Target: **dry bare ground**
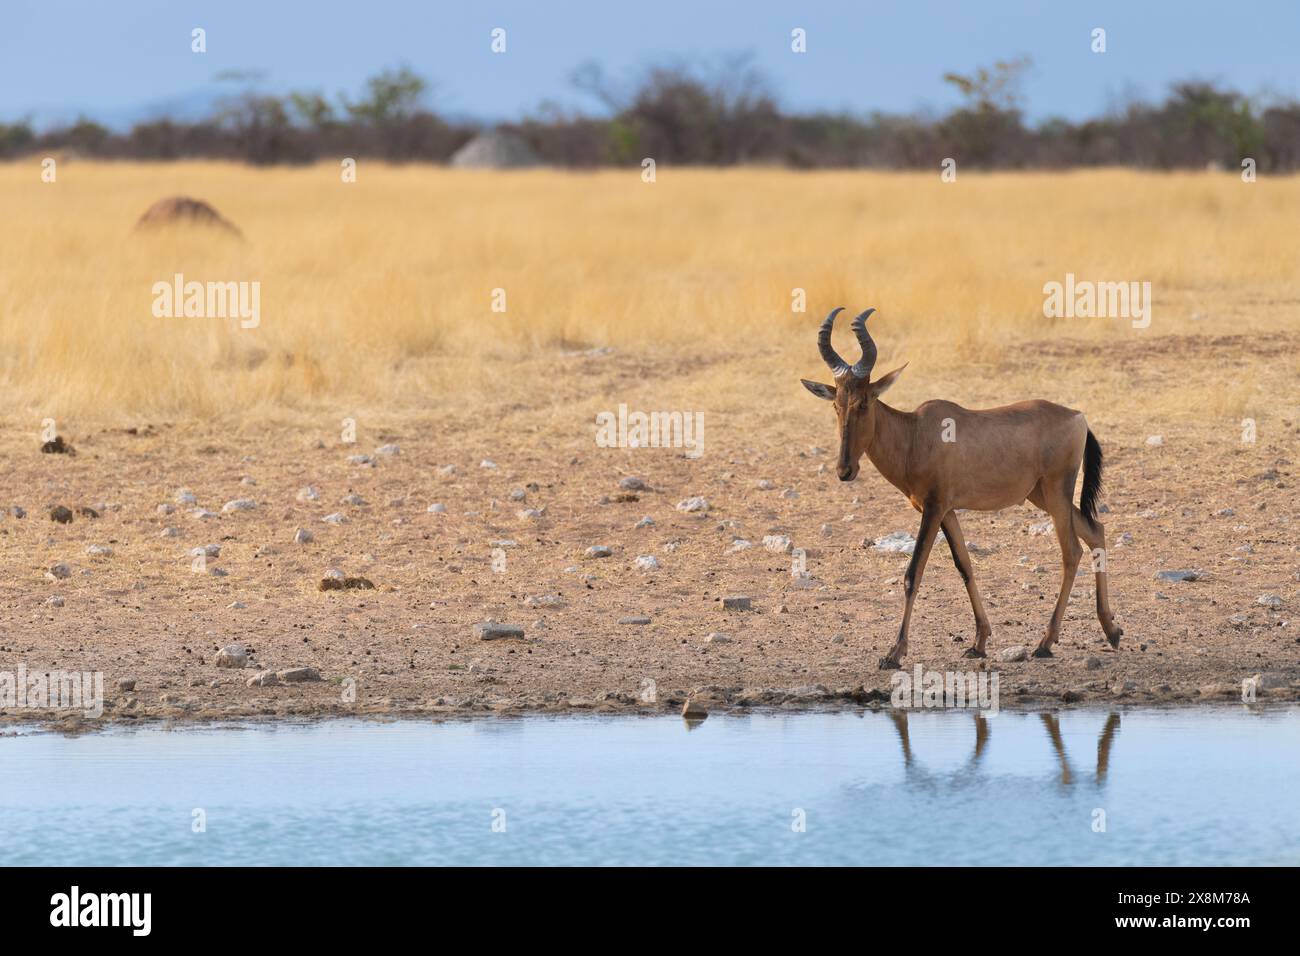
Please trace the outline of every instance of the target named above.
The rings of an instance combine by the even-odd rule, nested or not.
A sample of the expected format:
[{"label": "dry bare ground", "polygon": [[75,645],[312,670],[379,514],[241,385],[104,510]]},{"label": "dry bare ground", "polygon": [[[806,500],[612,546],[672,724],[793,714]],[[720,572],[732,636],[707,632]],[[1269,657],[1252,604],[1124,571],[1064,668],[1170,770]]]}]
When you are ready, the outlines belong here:
[{"label": "dry bare ground", "polygon": [[[771,276],[766,250],[792,227],[817,232],[788,195],[786,215],[746,205],[753,184],[808,195],[817,178],[775,173],[696,173],[690,200],[711,195],[722,251],[711,259],[702,237],[681,254],[616,238],[614,224],[562,223],[558,250],[538,237],[507,287],[530,303],[529,282],[580,291],[514,319],[489,313],[493,229],[509,229],[510,202],[494,207],[481,178],[462,180],[485,210],[456,254],[478,257],[476,314],[461,291],[454,310],[420,295],[420,278],[361,248],[340,272],[368,277],[378,305],[358,296],[315,328],[291,298],[268,310],[258,331],[178,319],[162,333],[148,313],[148,285],[177,266],[163,247],[122,251],[142,305],[134,306],[108,251],[96,249],[82,275],[64,258],[38,275],[38,253],[11,245],[0,323],[7,408],[0,444],[0,671],[103,671],[109,721],[360,713],[426,715],[487,711],[678,708],[690,694],[714,706],[854,705],[886,700],[891,675],[874,669],[896,634],[906,556],[871,549],[873,539],[917,528],[916,512],[867,465],[852,485],[834,478],[834,414],[797,385],[800,377],[826,379],[813,342],[822,306],[876,307],[882,370],[913,360],[888,402],[904,409],[936,396],[977,408],[1037,396],[1084,410],[1105,451],[1112,604],[1126,635],[1112,653],[1093,614],[1091,573],[1081,571],[1054,660],[1001,661],[999,651],[1039,640],[1059,584],[1059,550],[1032,506],[962,519],[994,630],[988,662],[962,660],[975,632],[964,588],[940,541],[923,580],[906,663],[937,671],[997,670],[1003,705],[1057,701],[1183,702],[1239,698],[1243,678],[1262,673],[1263,699],[1300,697],[1300,637],[1291,618],[1300,593],[1294,456],[1300,433],[1296,319],[1300,290],[1271,224],[1297,211],[1298,184],[1272,185],[1274,206],[1233,213],[1227,180],[1100,173],[1090,182],[1128,190],[1135,227],[1040,223],[1034,212],[994,215],[1009,178],[974,179],[966,204],[947,210],[928,191],[916,202],[931,225],[985,222],[985,239],[923,256],[923,231],[881,176],[860,179],[893,213],[870,224],[881,245],[808,267],[809,313],[789,313],[793,276]],[[1041,287],[1081,260],[1112,263],[1084,276],[1155,281],[1157,312],[1149,330],[1096,321],[1049,325],[1041,316]],[[599,448],[594,417],[618,408],[704,413],[705,454],[693,460],[674,448]],[[197,276],[275,282],[283,269],[329,272],[319,239],[305,232],[299,249],[280,221],[266,271]],[[71,207],[33,231],[46,255],[72,255],[84,240]],[[87,204],[134,221],[120,195],[157,191],[126,167],[99,172],[123,187]],[[214,201],[254,245],[280,213]],[[1076,176],[1025,178],[1038,202],[1087,194]],[[254,673],[313,667],[322,680],[250,687]],[[41,454],[40,422],[49,416],[77,454]],[[791,576],[792,556],[763,547],[772,534],[805,551],[810,582]],[[914,255],[903,283],[881,263],[904,236]],[[473,627],[488,618],[524,629],[520,639],[480,640]],[[372,580],[374,590],[319,590],[329,570]],[[239,641],[257,667],[217,668],[216,651]],[[441,172],[392,171],[399,185],[427,175],[437,194],[455,205]],[[542,204],[529,190],[556,181],[517,177],[502,192]],[[941,296],[961,326],[918,314]],[[398,257],[413,269],[428,256],[412,235]],[[1159,569],[1203,570],[1196,582],[1156,581]],[[220,170],[229,184],[289,175]],[[543,275],[591,271],[583,228],[604,276]],[[750,596],[751,611],[723,610],[727,595]],[[401,310],[415,303],[431,341],[414,343],[422,326]],[[709,510],[683,513],[676,504],[699,495]],[[470,224],[467,207],[457,204],[441,220]],[[1251,259],[1249,234],[1276,238]],[[832,192],[851,189],[852,176],[822,179]],[[341,441],[344,417],[356,420],[356,444]],[[196,571],[192,548],[220,546]],[[741,241],[729,227],[746,218],[757,226]],[[29,720],[42,714],[10,708],[0,719]],[[58,504],[75,512],[69,524],[49,519]],[[676,205],[653,234],[666,241]],[[118,310],[101,312],[100,285]]]}]

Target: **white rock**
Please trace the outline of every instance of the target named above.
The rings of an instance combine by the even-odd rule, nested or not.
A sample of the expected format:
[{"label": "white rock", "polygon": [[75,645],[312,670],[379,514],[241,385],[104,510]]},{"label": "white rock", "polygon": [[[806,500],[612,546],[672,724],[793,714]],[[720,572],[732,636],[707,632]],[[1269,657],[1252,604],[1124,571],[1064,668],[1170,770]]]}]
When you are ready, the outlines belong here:
[{"label": "white rock", "polygon": [[643,570],[656,570],[660,567],[659,563],[655,557],[651,555],[640,555],[635,558],[635,563],[637,567]]},{"label": "white rock", "polygon": [[635,491],[644,490],[648,487],[646,483],[642,478],[634,476],[628,476],[621,479],[618,486],[623,489]]},{"label": "white rock", "polygon": [[68,565],[63,563],[58,563],[51,566],[45,573],[45,577],[50,580],[62,580],[71,577],[72,571]]},{"label": "white rock", "polygon": [[905,531],[896,531],[874,540],[873,548],[878,551],[889,553],[912,554],[916,543],[914,537]]},{"label": "white rock", "polygon": [[364,506],[367,504],[360,494],[352,493],[345,496],[340,503],[345,505],[354,506]]},{"label": "white rock", "polygon": [[93,544],[87,547],[86,553],[91,556],[97,556],[106,557],[111,556],[114,554],[112,547]]},{"label": "white rock", "polygon": [[1050,521],[1038,522],[1040,523],[1031,524],[1028,528],[1028,533],[1032,536],[1046,535],[1054,532],[1054,524]]},{"label": "white rock", "polygon": [[256,502],[251,499],[236,499],[227,502],[222,506],[222,511],[227,513],[232,512],[254,510],[256,507]]},{"label": "white rock", "polygon": [[390,443],[377,448],[375,454],[389,457],[398,456],[402,453],[398,444]]},{"label": "white rock", "polygon": [[603,545],[596,545],[587,548],[585,552],[586,557],[591,558],[602,558],[611,556],[613,552],[609,546]]},{"label": "white rock", "polygon": [[1257,604],[1272,608],[1278,608],[1282,606],[1282,601],[1281,596],[1269,594],[1260,594],[1257,599]]},{"label": "white rock", "polygon": [[496,463],[490,459],[485,458],[480,463],[479,467],[483,469],[497,469],[498,467]]},{"label": "white rock", "polygon": [[780,496],[782,499],[793,500],[799,499],[800,495],[794,488],[788,488],[782,491]]},{"label": "white rock", "polygon": [[788,536],[778,535],[767,535],[762,539],[763,547],[767,550],[774,553],[783,554],[790,553],[792,549],[792,544],[791,540]]},{"label": "white rock", "polygon": [[221,552],[221,547],[215,543],[193,548],[189,553],[192,556],[219,557]]},{"label": "white rock", "polygon": [[245,667],[248,660],[247,651],[242,644],[234,643],[220,649],[215,657],[215,665],[220,668],[228,668],[237,669]]},{"label": "white rock", "polygon": [[740,552],[752,548],[753,546],[751,542],[745,539],[739,538],[733,540],[729,550],[732,552]]},{"label": "white rock", "polygon": [[193,492],[188,489],[183,488],[175,492],[174,499],[177,504],[188,506],[197,504],[197,499]]},{"label": "white rock", "polygon": [[453,464],[448,464],[450,465],[443,466],[438,469],[439,474],[444,477],[451,477],[457,474],[457,467]]},{"label": "white rock", "polygon": [[304,528],[300,527],[296,529],[293,540],[297,544],[304,544],[312,542],[315,539],[311,532]]},{"label": "white rock", "polygon": [[447,510],[446,506],[441,503],[432,503],[427,508],[427,513],[440,514],[445,514]]},{"label": "white rock", "polygon": [[65,603],[65,599],[61,596],[55,595],[46,599],[45,604],[54,607],[63,607]]},{"label": "white rock", "polygon": [[180,535],[179,529],[172,527],[166,527],[160,532],[159,536],[165,538],[176,537]]},{"label": "white rock", "polygon": [[1150,447],[1161,447],[1163,444],[1163,437],[1160,435],[1151,435],[1146,439],[1145,444]]},{"label": "white rock", "polygon": [[701,496],[695,496],[683,500],[677,503],[676,508],[679,511],[684,513],[707,512],[709,508],[709,504],[705,498]]},{"label": "white rock", "polygon": [[712,632],[706,636],[706,643],[713,644],[726,644],[734,642],[729,636],[720,632]]},{"label": "white rock", "polygon": [[318,491],[312,486],[305,486],[297,492],[296,498],[299,502],[316,501],[320,496]]},{"label": "white rock", "polygon": [[638,520],[634,526],[635,529],[654,527],[656,523],[652,517],[648,516],[644,516]]},{"label": "white rock", "polygon": [[157,506],[157,513],[164,515],[169,515],[175,513],[176,509],[176,506],[170,503],[162,503]]},{"label": "white rock", "polygon": [[324,522],[339,525],[348,522],[348,519],[340,513],[333,513],[320,519]]},{"label": "white rock", "polygon": [[1028,651],[1026,647],[1022,646],[1013,646],[1001,649],[998,653],[999,660],[1006,662],[1024,661],[1028,659]]},{"label": "white rock", "polygon": [[771,480],[765,479],[761,479],[756,484],[757,490],[767,491],[775,489],[775,485]]}]

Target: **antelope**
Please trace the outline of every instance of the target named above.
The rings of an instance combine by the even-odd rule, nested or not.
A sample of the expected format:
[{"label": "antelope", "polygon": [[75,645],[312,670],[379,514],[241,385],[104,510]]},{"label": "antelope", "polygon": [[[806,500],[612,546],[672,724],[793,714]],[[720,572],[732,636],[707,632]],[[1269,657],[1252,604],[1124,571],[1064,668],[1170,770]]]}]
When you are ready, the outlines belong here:
[{"label": "antelope", "polygon": [[[867,309],[850,323],[863,355],[852,367],[832,349],[831,335],[839,307],[831,311],[820,327],[817,348],[834,376],[835,385],[800,380],[813,395],[832,402],[837,416],[840,447],[836,469],[840,481],[854,481],[864,453],[887,481],[902,492],[922,517],[905,579],[905,607],[896,642],[879,664],[880,669],[897,669],[906,653],[914,602],[937,533],[941,528],[968,593],[976,623],[976,642],[963,656],[983,659],[992,630],[974,580],[973,568],[958,519],[958,510],[995,511],[1028,501],[1051,516],[1062,556],[1063,582],[1046,632],[1032,653],[1035,658],[1051,658],[1082,554],[1081,539],[1094,553],[1097,616],[1110,646],[1117,649],[1123,631],[1115,624],[1108,600],[1104,528],[1095,515],[1102,480],[1103,452],[1081,412],[1039,399],[989,409],[969,410],[949,401],[931,400],[910,412],[896,410],[879,399],[900,376],[907,363],[871,382],[877,349],[865,323],[876,309]],[[1078,508],[1072,502],[1080,464],[1085,474]]]}]

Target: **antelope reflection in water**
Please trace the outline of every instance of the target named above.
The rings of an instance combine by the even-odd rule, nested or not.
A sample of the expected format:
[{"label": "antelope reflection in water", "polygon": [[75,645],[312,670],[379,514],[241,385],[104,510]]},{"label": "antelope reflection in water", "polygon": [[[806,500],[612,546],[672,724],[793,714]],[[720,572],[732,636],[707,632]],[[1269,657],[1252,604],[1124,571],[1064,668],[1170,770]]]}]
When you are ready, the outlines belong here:
[{"label": "antelope reflection in water", "polygon": [[[909,732],[908,711],[901,709],[890,709],[889,714],[899,738],[906,775],[910,781],[925,786],[946,785],[960,787],[976,778],[987,749],[991,733],[990,720],[978,712],[973,715],[975,736],[973,751],[964,768],[947,774],[935,774],[914,761]],[[1118,712],[1110,712],[1098,736],[1096,764],[1092,784],[1099,789],[1105,786],[1109,765],[1111,748],[1119,729],[1121,720]],[[1060,784],[1064,787],[1074,786],[1076,779],[1061,734],[1058,714],[1043,712],[1039,716],[1060,766]]]}]

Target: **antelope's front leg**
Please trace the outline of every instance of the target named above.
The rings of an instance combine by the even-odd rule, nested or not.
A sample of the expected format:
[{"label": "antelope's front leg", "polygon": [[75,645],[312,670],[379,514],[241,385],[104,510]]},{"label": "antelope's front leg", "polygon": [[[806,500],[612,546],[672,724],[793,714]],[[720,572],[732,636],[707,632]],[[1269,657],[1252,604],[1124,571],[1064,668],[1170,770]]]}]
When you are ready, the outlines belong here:
[{"label": "antelope's front leg", "polygon": [[920,584],[926,563],[940,524],[941,515],[938,506],[928,503],[924,509],[913,553],[905,577],[905,591],[906,599],[905,610],[896,643],[887,656],[879,661],[879,669],[898,669],[908,646],[907,639],[915,596]]}]

